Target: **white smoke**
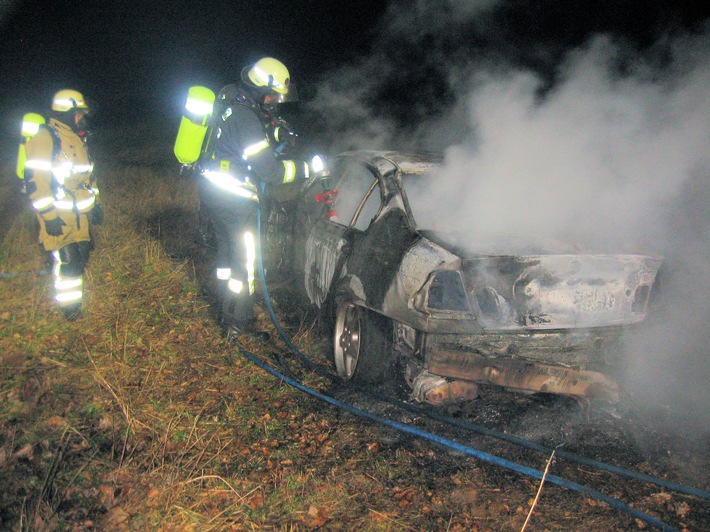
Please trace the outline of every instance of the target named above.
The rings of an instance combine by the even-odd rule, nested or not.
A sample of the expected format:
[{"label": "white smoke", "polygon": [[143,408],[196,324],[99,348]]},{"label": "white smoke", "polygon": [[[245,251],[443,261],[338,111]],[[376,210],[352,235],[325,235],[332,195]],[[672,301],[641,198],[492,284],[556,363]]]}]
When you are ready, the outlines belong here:
[{"label": "white smoke", "polygon": [[[313,102],[333,134],[333,152],[357,148],[427,148],[443,151],[446,163],[432,180],[433,186],[411,198],[419,226],[523,235],[530,238],[563,238],[589,250],[651,253],[665,256],[660,309],[643,337],[629,342],[630,370],[623,380],[628,392],[639,402],[676,406],[703,432],[710,431],[710,389],[706,382],[710,367],[710,23],[702,33],[666,37],[642,54],[609,35],[592,36],[584,45],[567,52],[551,77],[501,61],[501,47],[494,49],[492,59],[485,46],[456,51],[445,43],[456,32],[490,36],[496,33],[486,15],[503,2],[421,1],[394,4],[380,27],[380,40],[373,43],[373,53],[356,64],[328,74]],[[423,88],[406,84],[408,64],[400,50],[412,50],[418,67],[444,72],[441,113],[433,117],[412,104],[411,115],[416,127],[391,118],[382,106],[383,85],[396,85],[385,93],[395,96]]]},{"label": "white smoke", "polygon": [[[435,177],[433,186],[413,199],[418,223],[438,229],[454,227],[470,233],[479,231],[566,239],[589,249],[608,251],[621,250],[659,254],[666,257],[660,285],[660,308],[642,335],[629,341],[629,367],[622,383],[637,403],[669,406],[686,417],[685,429],[710,432],[710,387],[706,384],[710,369],[710,38],[707,34],[679,39],[669,47],[670,59],[661,71],[640,60],[631,71],[619,76],[614,67],[624,51],[607,37],[596,37],[587,47],[570,54],[558,85],[541,95],[542,81],[532,73],[478,73],[470,79],[471,92],[465,97],[470,138],[445,150],[445,166]],[[438,124],[452,124],[453,116],[446,116]]]},{"label": "white smoke", "polygon": [[480,19],[481,15],[485,15],[503,3],[503,0],[416,0],[412,2],[394,2],[390,4],[382,29],[383,38],[418,45],[428,36],[459,32],[462,28],[472,23],[476,25],[478,33],[485,31],[485,19]]},{"label": "white smoke", "polygon": [[[443,220],[440,212],[419,212],[419,224],[437,226],[463,225],[470,230],[523,233],[552,237],[566,235],[572,230],[584,242],[604,242],[607,246],[650,239],[656,247],[660,238],[667,241],[666,220],[659,214],[680,194],[694,174],[709,175],[710,164],[710,54],[697,54],[693,65],[689,64],[689,53],[701,47],[710,52],[710,40],[703,35],[674,49],[675,59],[661,77],[644,69],[621,77],[612,71],[621,50],[605,37],[597,37],[584,49],[573,52],[564,67],[562,78],[554,88],[541,95],[542,81],[532,73],[476,73],[470,80],[471,91],[465,96],[468,125],[473,135],[446,150],[446,163],[427,195],[430,206],[457,201],[469,213],[465,219]],[[455,118],[447,115],[438,124],[452,124]]]}]

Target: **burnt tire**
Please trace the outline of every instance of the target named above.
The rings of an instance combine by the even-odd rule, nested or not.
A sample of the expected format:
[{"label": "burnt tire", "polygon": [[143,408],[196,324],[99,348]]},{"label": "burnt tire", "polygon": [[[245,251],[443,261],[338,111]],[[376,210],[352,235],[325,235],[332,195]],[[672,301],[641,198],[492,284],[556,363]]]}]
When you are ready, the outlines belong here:
[{"label": "burnt tire", "polygon": [[385,378],[389,376],[393,367],[393,329],[391,320],[348,301],[341,301],[338,305],[333,334],[334,342],[333,352],[336,369],[338,374],[342,379],[356,383],[369,384],[381,383]]}]

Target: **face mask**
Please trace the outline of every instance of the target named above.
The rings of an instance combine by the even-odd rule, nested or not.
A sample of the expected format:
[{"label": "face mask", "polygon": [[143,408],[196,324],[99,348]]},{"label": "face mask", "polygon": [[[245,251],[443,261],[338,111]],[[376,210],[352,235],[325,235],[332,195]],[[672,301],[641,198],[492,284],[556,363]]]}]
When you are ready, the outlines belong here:
[{"label": "face mask", "polygon": [[84,139],[89,136],[90,132],[90,127],[88,119],[86,114],[82,114],[79,118],[75,120],[75,127],[71,128],[77,133],[77,135]]}]

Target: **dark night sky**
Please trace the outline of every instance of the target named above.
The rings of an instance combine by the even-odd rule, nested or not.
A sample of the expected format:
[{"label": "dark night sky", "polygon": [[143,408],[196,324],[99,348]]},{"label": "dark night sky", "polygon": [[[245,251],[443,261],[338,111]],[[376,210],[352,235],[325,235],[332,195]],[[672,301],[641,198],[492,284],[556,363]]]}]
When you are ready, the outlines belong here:
[{"label": "dark night sky", "polygon": [[289,68],[296,83],[310,83],[321,70],[368,51],[367,33],[384,9],[384,2],[360,0],[354,13],[344,14],[334,7],[338,2],[319,0],[292,2],[269,0],[247,1],[201,0],[146,1],[114,0],[51,1],[43,0],[5,0],[0,3],[0,110],[2,114],[1,131],[3,138],[17,127],[17,120],[24,112],[45,106],[53,91],[65,87],[77,88],[95,102],[102,122],[152,120],[178,113],[187,87],[199,83],[217,88],[237,78],[243,64],[265,55],[278,56]]},{"label": "dark night sky", "polygon": [[580,44],[593,31],[627,35],[639,46],[648,45],[668,28],[692,26],[710,15],[705,2],[674,2],[658,0],[572,1],[545,0],[469,1],[470,7],[492,5],[496,8],[467,32],[466,25],[455,27],[455,32],[446,24],[426,35],[427,18],[415,20],[411,33],[425,36],[408,41],[398,36],[396,19],[407,21],[418,4],[433,6],[438,17],[454,16],[467,2],[439,1],[376,1],[338,2],[331,0],[276,1],[174,0],[169,2],[116,0],[0,0],[0,136],[13,147],[18,120],[25,111],[42,109],[55,89],[74,86],[95,102],[97,120],[104,125],[146,121],[158,123],[177,115],[188,86],[199,83],[217,88],[235,79],[244,63],[264,55],[273,55],[287,64],[304,100],[327,72],[382,50],[397,63],[399,72],[385,76],[373,97],[391,101],[391,112],[406,116],[411,105],[431,106],[432,99],[447,96],[439,91],[436,65],[422,58],[431,49],[459,54],[494,54],[539,70],[553,66],[561,51]]}]

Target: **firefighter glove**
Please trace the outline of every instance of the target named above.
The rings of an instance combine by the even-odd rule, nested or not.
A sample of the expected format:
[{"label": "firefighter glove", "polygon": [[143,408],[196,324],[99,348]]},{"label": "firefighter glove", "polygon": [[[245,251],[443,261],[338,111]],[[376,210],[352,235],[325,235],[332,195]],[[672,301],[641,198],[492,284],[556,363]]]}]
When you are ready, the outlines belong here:
[{"label": "firefighter glove", "polygon": [[104,215],[103,210],[100,204],[96,203],[90,212],[90,221],[92,224],[101,225],[104,219]]},{"label": "firefighter glove", "polygon": [[273,137],[274,141],[278,144],[276,151],[276,155],[282,155],[286,156],[292,154],[293,150],[295,150],[297,146],[297,135],[285,121],[279,120],[274,122]]},{"label": "firefighter glove", "polygon": [[51,236],[60,236],[64,233],[62,227],[67,224],[59,217],[57,217],[51,220],[45,220],[45,228],[47,233]]}]

